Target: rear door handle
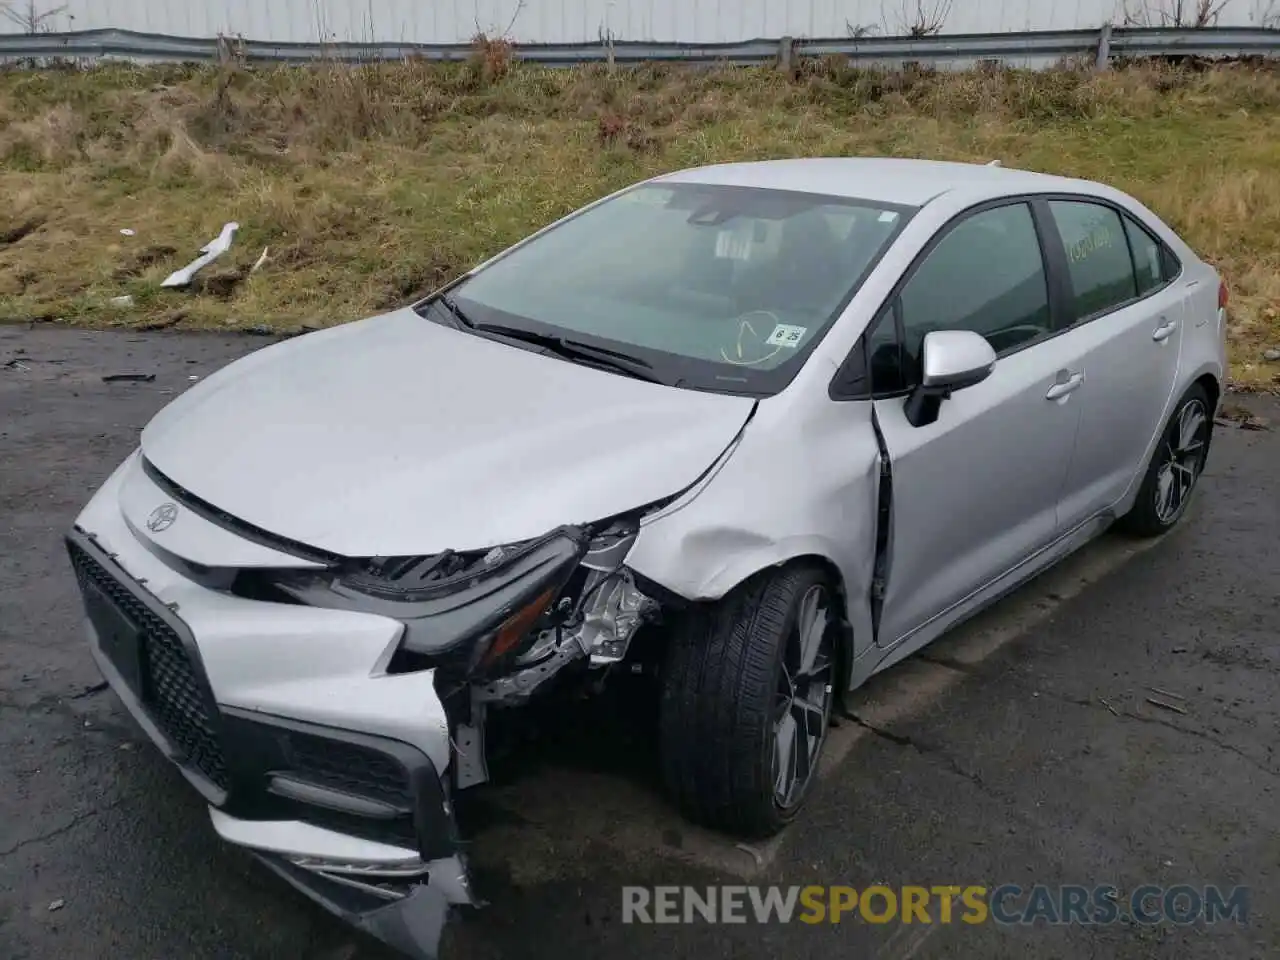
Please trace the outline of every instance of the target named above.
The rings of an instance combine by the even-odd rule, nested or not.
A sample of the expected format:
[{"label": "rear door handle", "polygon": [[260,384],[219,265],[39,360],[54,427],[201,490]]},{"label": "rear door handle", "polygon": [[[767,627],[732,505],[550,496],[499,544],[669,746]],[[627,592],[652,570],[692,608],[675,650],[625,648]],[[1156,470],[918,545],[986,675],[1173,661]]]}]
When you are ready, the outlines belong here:
[{"label": "rear door handle", "polygon": [[[1083,372],[1075,372],[1053,384],[1046,393],[1046,399],[1057,400],[1064,398],[1082,386],[1085,376]],[[1067,371],[1065,371],[1059,374],[1060,379]]]},{"label": "rear door handle", "polygon": [[1161,318],[1159,324],[1152,335],[1152,339],[1157,342],[1162,342],[1168,339],[1176,330],[1179,322],[1175,319],[1165,318]]}]

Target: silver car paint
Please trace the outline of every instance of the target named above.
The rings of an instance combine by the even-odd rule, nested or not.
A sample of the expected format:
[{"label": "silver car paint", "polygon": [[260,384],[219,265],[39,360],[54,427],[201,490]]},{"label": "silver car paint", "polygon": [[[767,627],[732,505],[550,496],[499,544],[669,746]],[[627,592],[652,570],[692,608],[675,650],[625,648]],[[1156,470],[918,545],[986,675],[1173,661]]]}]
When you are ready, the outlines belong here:
[{"label": "silver car paint", "polygon": [[[142,447],[172,479],[242,520],[334,552],[383,555],[486,546],[537,535],[562,522],[600,519],[689,489],[646,519],[627,560],[633,569],[685,597],[714,600],[756,571],[805,555],[828,562],[844,589],[854,644],[847,685],[855,686],[1093,536],[1132,503],[1145,459],[1173,401],[1201,374],[1222,380],[1225,363],[1216,274],[1140,204],[1103,186],[992,168],[890,161],[820,160],[705,168],[673,177],[855,195],[923,206],[785,391],[760,402],[645,384],[457,333],[403,311],[267,347],[217,373],[163,410],[144,431]],[[1143,342],[1147,306],[1122,319],[1134,357],[1113,353],[1109,327],[1093,324],[998,361],[989,379],[946,400],[938,423],[918,430],[901,421],[901,401],[835,402],[827,394],[832,376],[915,255],[950,217],[995,196],[1038,191],[1099,196],[1127,207],[1173,248],[1187,269],[1166,295],[1187,302],[1176,344]],[[384,617],[243,600],[201,587],[182,575],[174,556],[208,565],[303,566],[307,562],[240,539],[186,511],[162,534],[146,530],[147,515],[168,498],[139,468],[135,453],[97,491],[76,522],[191,625],[219,703],[405,740],[423,750],[443,774],[454,759],[432,671],[388,676],[383,669],[400,636],[400,625]],[[211,812],[220,834],[253,849],[375,860],[413,854],[293,823],[248,824]],[[882,457],[872,419],[882,426],[894,475],[895,516],[889,584],[879,645],[872,633],[869,594]],[[1121,373],[1146,368],[1146,417],[1126,425],[1126,450],[1112,460],[1091,426],[1132,393]],[[1062,402],[1047,402],[1042,389],[1073,364],[1085,369],[1085,385]],[[1088,461],[1106,470],[1108,479],[1087,476]]]},{"label": "silver car paint", "polygon": [[147,426],[142,436],[143,453],[167,477],[243,521],[305,544],[346,556],[405,555],[483,548],[539,536],[560,524],[593,521],[656,501],[692,484],[736,436],[754,405],[750,398],[669,388],[582,366],[441,326],[407,309],[271,346],[246,369],[234,362],[171,404]]},{"label": "silver car paint", "polygon": [[[421,749],[441,771],[447,770],[451,757],[445,712],[433,688],[433,671],[389,676],[379,671],[401,636],[402,625],[389,618],[368,614],[246,600],[200,586],[157,557],[139,541],[121,511],[123,497],[123,484],[146,485],[151,482],[135,467],[136,453],[111,475],[76,521],[78,526],[93,536],[128,574],[146,583],[147,589],[163,603],[175,605],[195,636],[210,684],[220,704],[341,728],[367,731],[407,742]],[[165,494],[154,488],[154,503],[165,502]]]},{"label": "silver car paint", "polygon": [[210,567],[237,568],[314,568],[322,565],[244,538],[190,510],[176,511],[173,523],[158,534],[147,528],[153,512],[168,503],[168,494],[156,486],[144,472],[140,456],[132,456],[124,463],[124,473],[120,481],[119,509],[126,524],[139,542],[163,561],[171,565],[175,559]]},{"label": "silver car paint", "polygon": [[[855,660],[847,680],[850,688],[905,656],[1079,546],[1130,506],[1148,456],[1176,398],[1203,374],[1222,381],[1226,355],[1220,326],[1204,319],[1216,316],[1217,274],[1146,207],[1122,192],[1095,183],[1021,173],[1008,180],[990,168],[965,168],[959,185],[920,209],[787,389],[763,401],[728,464],[684,506],[643,527],[628,562],[640,572],[685,596],[714,600],[754,571],[806,555],[818,556],[838,571],[854,631]],[[1178,362],[1165,379],[1147,378],[1146,420],[1130,433],[1121,489],[1087,516],[1059,517],[1059,496],[1066,490],[1082,414],[1082,404],[1045,398],[1062,368],[1097,365],[1100,374],[1086,378],[1091,410],[1106,409],[1129,394],[1124,358],[1108,354],[1112,328],[1096,321],[998,361],[989,379],[948,399],[938,423],[920,430],[904,422],[901,400],[875,402],[893,463],[895,498],[892,562],[878,645],[869,637],[870,547],[879,471],[867,402],[840,403],[826,394],[831,377],[910,264],[939,229],[966,210],[992,199],[1018,193],[1070,194],[1104,199],[1128,210],[1170,245],[1184,265],[1184,275],[1149,302],[1128,309],[1138,327],[1146,310],[1187,297],[1192,343],[1179,342]],[[820,167],[824,177],[837,169],[831,161],[799,161],[772,166],[768,185],[805,189],[807,169]],[[917,203],[869,175],[866,188],[847,187],[848,193]],[[686,175],[734,183],[752,176],[747,164]],[[1142,370],[1144,351],[1167,352],[1171,347],[1133,336],[1128,364]],[[794,437],[835,440],[846,443],[837,451],[815,444],[799,453]],[[836,543],[845,530],[856,530],[861,544]],[[904,161],[903,166],[920,171],[951,166]],[[1001,398],[1018,399],[1008,411],[994,406]],[[815,469],[796,470],[797,456]],[[806,503],[822,504],[825,510],[806,511]],[[754,469],[734,469],[740,457]],[[886,168],[871,160],[872,173]]]}]

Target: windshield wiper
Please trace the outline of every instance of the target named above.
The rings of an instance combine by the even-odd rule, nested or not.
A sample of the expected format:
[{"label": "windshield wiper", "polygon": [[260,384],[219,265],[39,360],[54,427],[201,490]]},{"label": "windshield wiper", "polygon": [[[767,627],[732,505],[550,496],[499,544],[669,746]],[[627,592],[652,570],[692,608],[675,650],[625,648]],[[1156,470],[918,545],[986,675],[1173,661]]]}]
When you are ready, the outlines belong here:
[{"label": "windshield wiper", "polygon": [[476,325],[449,294],[443,292],[435,300],[448,311],[459,325],[472,330],[476,329]]},{"label": "windshield wiper", "polygon": [[642,358],[610,349],[559,336],[496,323],[471,323],[455,312],[456,316],[471,329],[479,333],[487,333],[545,348],[565,359],[573,361],[581,361],[648,382],[665,384],[665,380],[653,373],[652,364]]}]

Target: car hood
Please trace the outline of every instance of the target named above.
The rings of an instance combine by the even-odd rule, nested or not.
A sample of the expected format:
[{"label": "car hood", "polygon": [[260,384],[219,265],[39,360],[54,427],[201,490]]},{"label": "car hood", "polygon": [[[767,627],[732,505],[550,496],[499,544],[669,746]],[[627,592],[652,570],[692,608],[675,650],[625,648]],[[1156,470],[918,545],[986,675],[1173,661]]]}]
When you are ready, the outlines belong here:
[{"label": "car hood", "polygon": [[561,524],[596,521],[674,494],[696,481],[737,436],[754,408],[752,399],[662,386],[575,364],[436,324],[407,309],[273,344],[227,366],[170,403],[142,431],[142,453],[161,473],[205,502],[265,531],[345,556],[401,555],[475,549],[536,537]]}]

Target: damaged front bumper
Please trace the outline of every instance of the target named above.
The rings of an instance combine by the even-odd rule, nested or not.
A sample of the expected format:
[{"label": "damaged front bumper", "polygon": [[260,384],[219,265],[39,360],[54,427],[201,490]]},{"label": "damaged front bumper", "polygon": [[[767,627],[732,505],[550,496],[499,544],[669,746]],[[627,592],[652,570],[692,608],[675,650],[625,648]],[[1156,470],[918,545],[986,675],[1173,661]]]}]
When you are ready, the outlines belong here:
[{"label": "damaged front bumper", "polygon": [[426,862],[410,850],[386,845],[352,844],[349,838],[302,823],[280,824],[237,820],[215,809],[210,811],[215,829],[224,840],[248,849],[266,866],[329,911],[409,957],[436,957],[442,931],[454,906],[478,905],[472,894],[468,872],[461,853]]},{"label": "damaged front bumper", "polygon": [[[421,618],[402,617],[404,597],[391,595],[372,605],[367,590],[338,585],[318,566],[283,570],[272,554],[264,566],[221,569],[193,559],[199,552],[228,554],[240,549],[225,538],[235,532],[156,482],[136,456],[119,468],[88,504],[65,539],[86,607],[88,643],[100,670],[143,730],[209,803],[214,828],[226,841],[245,848],[318,903],[413,958],[434,958],[450,907],[475,905],[451,792],[486,780],[484,714],[488,708],[520,705],[569,665],[601,670],[625,657],[632,634],[658,610],[621,563],[635,538],[634,525],[608,531],[558,531],[481,577],[470,566],[460,581],[470,589],[429,589],[420,596]],[[458,656],[433,659],[409,648],[409,639],[465,637],[451,647]],[[144,529],[157,501],[180,514],[172,536]],[[476,657],[493,650],[513,620],[521,635],[484,669],[476,670]],[[420,580],[427,559],[392,566]],[[531,598],[541,615],[527,618]],[[450,621],[467,629],[442,629]]]},{"label": "damaged front bumper", "polygon": [[[227,629],[239,630],[238,645],[272,634],[272,615],[288,614],[288,607],[250,611],[247,601],[205,597],[190,583],[177,590],[159,562],[137,544],[113,535],[111,549],[80,527],[67,534],[67,545],[85,604],[88,642],[98,668],[138,724],[209,803],[213,826],[222,838],[246,849],[308,896],[361,929],[417,960],[434,959],[450,907],[475,905],[443,767],[428,754],[447,755],[448,728],[429,719],[438,709],[418,710],[417,745],[379,731],[356,730],[230,705],[214,697],[210,674],[230,677],[218,647]],[[361,641],[348,616],[340,615],[334,633],[346,626],[349,642]],[[271,687],[268,695],[287,702],[291,685]],[[207,659],[195,639],[197,629],[208,632]],[[361,719],[358,698],[348,701],[352,720]],[[325,636],[312,634],[318,652],[324,651]],[[164,602],[153,591],[183,599]],[[257,629],[243,618],[254,613]],[[266,663],[258,675],[271,676]]]}]

